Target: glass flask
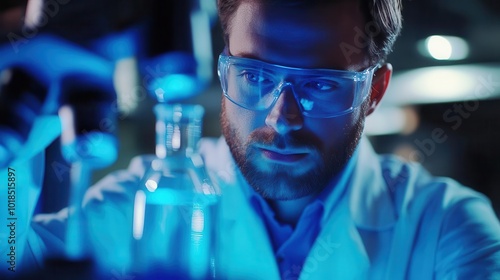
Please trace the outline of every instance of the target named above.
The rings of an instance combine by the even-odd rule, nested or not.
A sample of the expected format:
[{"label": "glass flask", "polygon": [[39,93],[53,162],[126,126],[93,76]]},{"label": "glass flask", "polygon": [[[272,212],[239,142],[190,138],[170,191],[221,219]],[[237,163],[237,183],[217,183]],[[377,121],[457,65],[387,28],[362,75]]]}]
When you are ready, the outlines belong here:
[{"label": "glass flask", "polygon": [[135,195],[133,222],[133,256],[132,271],[147,279],[212,279],[216,277],[216,233],[219,193],[207,174],[203,161],[197,150],[197,144],[200,139],[204,109],[199,105],[171,104],[159,103],[154,109],[156,116],[156,155],[145,175]]}]

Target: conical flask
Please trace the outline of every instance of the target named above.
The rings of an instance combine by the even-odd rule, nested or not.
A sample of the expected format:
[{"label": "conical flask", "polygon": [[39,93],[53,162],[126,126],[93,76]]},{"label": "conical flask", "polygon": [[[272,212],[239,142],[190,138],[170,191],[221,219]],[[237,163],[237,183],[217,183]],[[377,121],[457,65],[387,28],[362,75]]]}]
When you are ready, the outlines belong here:
[{"label": "conical flask", "polygon": [[174,105],[162,103],[155,106],[155,113],[157,118],[156,129],[156,158],[147,171],[135,195],[133,222],[133,259],[132,270],[140,276],[150,279],[206,279],[215,278],[217,247],[216,241],[219,193],[207,175],[203,161],[197,150],[197,144],[200,139],[204,109],[199,105]]}]

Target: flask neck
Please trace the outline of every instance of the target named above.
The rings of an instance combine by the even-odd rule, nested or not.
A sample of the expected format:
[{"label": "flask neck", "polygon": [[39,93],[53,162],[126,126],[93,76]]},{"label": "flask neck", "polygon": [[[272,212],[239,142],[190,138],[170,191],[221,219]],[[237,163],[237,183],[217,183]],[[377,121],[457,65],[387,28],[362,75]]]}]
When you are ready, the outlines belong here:
[{"label": "flask neck", "polygon": [[162,159],[169,157],[182,157],[189,156],[196,152],[198,142],[201,137],[204,110],[201,105],[179,104],[174,104],[160,103],[155,106],[154,110],[156,117],[156,156]]}]

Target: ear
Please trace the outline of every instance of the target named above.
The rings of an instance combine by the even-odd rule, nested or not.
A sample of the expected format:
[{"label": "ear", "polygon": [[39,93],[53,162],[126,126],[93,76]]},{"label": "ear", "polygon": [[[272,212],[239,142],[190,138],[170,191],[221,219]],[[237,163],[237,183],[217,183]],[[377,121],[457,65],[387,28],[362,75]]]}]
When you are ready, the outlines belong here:
[{"label": "ear", "polygon": [[372,82],[370,97],[368,108],[366,112],[366,116],[370,115],[374,111],[384,95],[389,84],[392,74],[392,64],[387,63],[382,65],[379,69],[375,71]]}]

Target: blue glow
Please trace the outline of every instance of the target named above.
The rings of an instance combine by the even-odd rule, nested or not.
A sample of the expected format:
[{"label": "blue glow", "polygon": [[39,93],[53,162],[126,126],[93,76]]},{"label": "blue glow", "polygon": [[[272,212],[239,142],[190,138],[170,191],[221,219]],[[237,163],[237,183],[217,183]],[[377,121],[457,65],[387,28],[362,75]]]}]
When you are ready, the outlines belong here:
[{"label": "blue glow", "polygon": [[103,168],[110,165],[115,162],[118,154],[117,141],[116,137],[108,133],[94,132],[90,132],[81,136],[76,136],[75,140],[68,142],[62,144],[62,152],[63,156],[68,162],[72,163],[80,161],[90,164],[94,168]]},{"label": "blue glow", "polygon": [[0,158],[0,166],[8,164],[14,157],[17,159],[25,158],[30,158],[34,156],[44,149],[60,134],[61,130],[60,119],[56,116],[41,116],[35,119],[27,140],[25,142],[20,134],[10,128],[4,126],[0,126],[0,149],[2,150]]},{"label": "blue glow", "polygon": [[40,78],[45,81],[57,81],[64,75],[68,73],[86,71],[102,77],[111,77],[112,72],[114,67],[111,62],[104,59],[84,49],[77,45],[63,39],[50,35],[40,34],[19,47],[17,53],[11,45],[7,44],[0,47],[0,56],[2,59],[0,62],[0,68],[4,68],[15,64],[25,66],[30,69],[39,74]]},{"label": "blue glow", "polygon": [[0,168],[5,168],[14,157],[14,153],[20,149],[24,143],[24,142],[20,134],[9,128],[0,126]]},{"label": "blue glow", "polygon": [[312,110],[312,109],[314,105],[314,101],[309,100],[302,98],[301,97],[300,102],[304,109],[305,110],[309,111]]},{"label": "blue glow", "polygon": [[204,208],[197,205],[196,204],[193,208],[191,224],[191,232],[190,255],[190,274],[191,278],[196,279],[202,279],[203,275],[207,275],[209,267],[206,265],[210,263],[209,257],[210,245],[207,241],[211,238],[209,235],[210,233],[205,229],[209,229],[211,225],[205,225],[210,220],[205,218],[205,213]]},{"label": "blue glow", "polygon": [[163,188],[157,189],[153,192],[147,194],[146,192],[148,204],[165,205],[184,205],[191,200],[192,202],[192,193],[184,192],[178,190]]},{"label": "blue glow", "polygon": [[3,168],[7,167],[12,157],[12,154],[9,149],[6,148],[2,145],[0,145],[0,169]]},{"label": "blue glow", "polygon": [[85,191],[91,186],[90,182],[92,166],[86,162],[78,162],[72,164],[70,172],[71,190],[69,200],[69,204],[71,215],[68,216],[67,226],[65,248],[67,257],[73,260],[83,260],[89,252],[88,244],[86,239],[88,235],[86,225],[86,219],[81,205],[85,195]]},{"label": "blue glow", "polygon": [[96,82],[112,80],[114,66],[112,62],[84,49],[80,46],[53,35],[40,34],[32,38],[18,43],[4,44],[0,46],[0,69],[8,68],[14,65],[27,69],[47,85],[56,84],[56,86],[51,87],[42,113],[53,113],[57,111],[58,105],[58,100],[60,92],[56,89],[58,83],[65,75],[73,73],[88,73],[95,77]]},{"label": "blue glow", "polygon": [[155,93],[159,102],[168,102],[172,100],[188,98],[198,93],[199,84],[196,78],[188,75],[180,74],[173,74],[175,75],[170,75],[158,79],[152,84],[152,88]]},{"label": "blue glow", "polygon": [[61,131],[61,123],[59,117],[54,115],[52,116],[41,116],[36,119],[34,123],[29,136],[22,149],[18,150],[14,150],[16,153],[16,158],[30,158],[34,156],[38,153],[43,150],[60,135]]},{"label": "blue glow", "polygon": [[143,39],[142,35],[144,32],[142,26],[135,26],[131,28],[121,32],[112,33],[109,35],[95,41],[93,47],[98,53],[107,58],[114,61],[130,57],[137,56],[140,51],[141,53]]},{"label": "blue glow", "polygon": [[141,66],[143,78],[147,83],[147,87],[151,94],[160,102],[169,102],[188,98],[197,95],[207,86],[210,81],[209,77],[199,75],[198,70],[198,63],[191,54],[183,52],[172,52],[156,57],[143,63]]}]

